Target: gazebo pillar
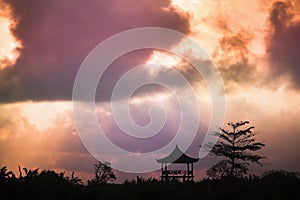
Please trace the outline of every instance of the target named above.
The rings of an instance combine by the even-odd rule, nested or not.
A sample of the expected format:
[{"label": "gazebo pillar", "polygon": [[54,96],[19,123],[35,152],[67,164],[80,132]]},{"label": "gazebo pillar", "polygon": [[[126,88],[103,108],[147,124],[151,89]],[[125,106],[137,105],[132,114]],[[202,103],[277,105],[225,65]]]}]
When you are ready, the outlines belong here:
[{"label": "gazebo pillar", "polygon": [[192,178],[192,182],[194,180],[193,169],[193,163],[191,163],[191,170],[192,174],[191,172]]},{"label": "gazebo pillar", "polygon": [[163,178],[164,172],[164,163],[162,163],[161,166],[161,180],[164,181],[163,179],[165,178]]},{"label": "gazebo pillar", "polygon": [[189,176],[190,178],[190,174],[189,163],[187,163],[187,168],[186,175],[185,175],[188,182],[190,180]]}]

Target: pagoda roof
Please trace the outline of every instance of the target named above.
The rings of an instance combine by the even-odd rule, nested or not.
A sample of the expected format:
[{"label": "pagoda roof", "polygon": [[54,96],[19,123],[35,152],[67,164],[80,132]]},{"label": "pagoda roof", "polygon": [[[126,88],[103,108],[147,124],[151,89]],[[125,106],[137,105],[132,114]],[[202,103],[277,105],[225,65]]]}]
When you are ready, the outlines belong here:
[{"label": "pagoda roof", "polygon": [[193,163],[198,161],[200,159],[198,158],[193,158],[183,153],[178,147],[178,145],[176,145],[175,149],[167,156],[164,158],[160,159],[156,159],[158,163]]}]

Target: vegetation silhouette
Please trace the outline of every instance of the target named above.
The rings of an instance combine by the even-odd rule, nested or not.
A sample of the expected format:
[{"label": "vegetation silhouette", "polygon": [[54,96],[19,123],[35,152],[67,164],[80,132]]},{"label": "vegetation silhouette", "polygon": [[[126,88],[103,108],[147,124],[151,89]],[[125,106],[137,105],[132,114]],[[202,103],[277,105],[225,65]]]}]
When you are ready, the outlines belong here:
[{"label": "vegetation silhouette", "polygon": [[[84,185],[80,179],[72,174],[71,178],[62,173],[58,173],[52,170],[44,170],[40,172],[36,169],[30,170],[23,168],[19,177],[15,176],[13,172],[9,171],[5,165],[0,169],[0,197],[2,200],[9,199],[62,199],[66,200],[87,199],[173,199],[231,199],[285,199],[300,196],[300,174],[296,172],[290,172],[279,170],[267,171],[261,177],[252,175],[241,177],[225,177],[218,179],[204,179],[198,182],[188,182],[184,183],[175,181],[169,182],[163,182],[151,177],[147,179],[138,176],[133,180],[126,180],[121,184],[112,183],[113,179],[106,181],[97,182],[98,184],[93,184],[89,183]],[[95,177],[93,182],[96,182],[96,173]]]},{"label": "vegetation silhouette", "polygon": [[266,145],[261,142],[257,142],[255,138],[258,132],[254,132],[255,126],[245,127],[250,121],[240,121],[235,123],[230,123],[226,124],[232,129],[228,130],[223,128],[219,128],[219,131],[213,133],[213,135],[218,136],[219,140],[216,144],[208,143],[204,145],[204,148],[212,150],[209,152],[215,155],[226,158],[220,161],[212,167],[206,172],[209,177],[215,178],[219,178],[227,176],[241,177],[249,173],[248,165],[252,163],[261,165],[263,164],[259,161],[265,157],[258,154],[253,153]]}]

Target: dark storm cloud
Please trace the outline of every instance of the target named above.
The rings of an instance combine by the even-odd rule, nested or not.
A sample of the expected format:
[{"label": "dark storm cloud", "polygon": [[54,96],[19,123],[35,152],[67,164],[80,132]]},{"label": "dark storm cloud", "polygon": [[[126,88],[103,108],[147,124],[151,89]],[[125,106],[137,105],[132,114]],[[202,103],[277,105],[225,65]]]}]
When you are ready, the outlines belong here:
[{"label": "dark storm cloud", "polygon": [[[0,71],[0,100],[3,102],[29,100],[46,100],[71,99],[72,89],[75,76],[78,69],[85,56],[100,42],[109,37],[115,34],[128,29],[146,26],[155,26],[173,29],[187,34],[189,30],[188,16],[180,16],[177,12],[171,9],[162,9],[169,6],[170,0],[158,1],[140,1],[136,0],[124,1],[104,0],[106,1],[73,1],[69,0],[55,1],[39,1],[35,0],[25,1],[13,0],[11,1],[6,1],[12,8],[14,18],[19,21],[13,32],[16,37],[22,41],[23,47],[21,51],[21,55],[14,66],[6,68]],[[128,57],[124,62],[138,63],[144,60],[149,56],[149,52],[139,55],[133,59]],[[119,68],[112,72],[108,79],[111,85],[118,74],[123,63],[117,63]],[[99,99],[105,99],[106,91]]]},{"label": "dark storm cloud", "polygon": [[300,8],[296,5],[296,1],[285,2],[277,1],[272,6],[270,13],[269,19],[273,30],[269,41],[268,48],[268,52],[269,58],[273,72],[276,77],[287,74],[291,77],[292,83],[294,88],[300,89],[300,50],[300,22],[295,20],[295,11]]}]

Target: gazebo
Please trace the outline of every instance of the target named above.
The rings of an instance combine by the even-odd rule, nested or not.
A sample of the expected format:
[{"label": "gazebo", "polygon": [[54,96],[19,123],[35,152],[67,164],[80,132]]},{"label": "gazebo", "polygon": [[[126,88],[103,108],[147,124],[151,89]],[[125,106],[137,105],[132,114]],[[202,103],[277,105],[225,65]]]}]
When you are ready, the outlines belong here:
[{"label": "gazebo", "polygon": [[[157,162],[162,164],[161,173],[161,179],[162,181],[166,181],[178,179],[182,179],[182,182],[191,181],[193,181],[194,176],[193,171],[193,163],[197,162],[200,158],[194,158],[190,157],[182,152],[178,147],[178,145],[176,145],[175,149],[166,157],[161,159],[157,159]],[[173,164],[171,163],[178,164],[186,164],[187,166],[186,170],[171,170],[167,168],[168,164]]]}]

